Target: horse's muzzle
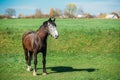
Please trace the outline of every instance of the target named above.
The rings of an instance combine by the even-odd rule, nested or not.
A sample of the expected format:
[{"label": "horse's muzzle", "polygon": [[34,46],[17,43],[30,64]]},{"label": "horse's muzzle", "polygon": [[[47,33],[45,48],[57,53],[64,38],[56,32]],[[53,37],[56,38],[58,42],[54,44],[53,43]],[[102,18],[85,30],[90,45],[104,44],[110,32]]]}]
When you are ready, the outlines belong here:
[{"label": "horse's muzzle", "polygon": [[57,39],[59,36],[60,35],[55,35],[55,39]]}]

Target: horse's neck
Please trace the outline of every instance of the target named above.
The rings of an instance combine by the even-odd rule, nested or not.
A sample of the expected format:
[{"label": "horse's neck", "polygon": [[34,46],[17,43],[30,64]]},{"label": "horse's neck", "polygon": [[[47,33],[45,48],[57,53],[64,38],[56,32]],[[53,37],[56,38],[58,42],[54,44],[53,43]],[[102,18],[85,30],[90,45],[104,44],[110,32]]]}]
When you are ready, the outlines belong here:
[{"label": "horse's neck", "polygon": [[41,37],[41,40],[46,41],[47,39],[48,34],[45,29],[46,28],[42,27],[38,30],[37,29],[37,34],[40,39]]}]

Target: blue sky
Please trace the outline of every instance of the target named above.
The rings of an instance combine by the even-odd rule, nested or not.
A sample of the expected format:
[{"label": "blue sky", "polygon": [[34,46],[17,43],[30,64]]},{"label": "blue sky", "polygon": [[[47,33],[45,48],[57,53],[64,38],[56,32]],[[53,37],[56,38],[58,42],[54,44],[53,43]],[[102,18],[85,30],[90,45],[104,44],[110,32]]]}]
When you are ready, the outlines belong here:
[{"label": "blue sky", "polygon": [[28,15],[33,14],[35,13],[35,9],[39,8],[39,10],[40,8],[42,12],[46,14],[47,13],[49,13],[50,8],[57,8],[61,10],[65,10],[64,9],[66,5],[67,4],[72,3],[76,4],[77,7],[81,7],[84,11],[86,13],[96,14],[103,13],[109,13],[115,11],[120,11],[120,0],[0,0],[0,14],[4,14],[5,13],[5,9],[9,8],[13,8],[17,11],[16,12],[17,15],[23,13],[21,14]]}]

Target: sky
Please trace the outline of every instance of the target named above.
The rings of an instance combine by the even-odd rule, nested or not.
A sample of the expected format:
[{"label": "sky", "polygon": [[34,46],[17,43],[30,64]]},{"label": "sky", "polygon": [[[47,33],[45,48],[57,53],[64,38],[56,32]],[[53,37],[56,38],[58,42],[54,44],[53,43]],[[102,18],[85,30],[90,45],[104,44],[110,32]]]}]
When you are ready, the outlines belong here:
[{"label": "sky", "polygon": [[22,14],[27,15],[34,14],[36,9],[39,9],[43,12],[41,13],[48,14],[51,7],[52,8],[57,8],[63,11],[65,9],[66,5],[67,4],[72,3],[76,4],[77,8],[80,8],[78,7],[82,8],[85,13],[90,13],[94,15],[96,15],[100,13],[105,13],[107,14],[113,12],[120,11],[120,0],[0,0],[0,14],[5,14],[5,9],[10,8],[14,8],[16,11],[16,15],[18,15],[22,13]]}]

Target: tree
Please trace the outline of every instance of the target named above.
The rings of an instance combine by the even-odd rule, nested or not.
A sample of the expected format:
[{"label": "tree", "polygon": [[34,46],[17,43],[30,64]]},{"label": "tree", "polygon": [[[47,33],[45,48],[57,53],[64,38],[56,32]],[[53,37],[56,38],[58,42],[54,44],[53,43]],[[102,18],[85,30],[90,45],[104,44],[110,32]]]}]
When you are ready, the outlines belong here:
[{"label": "tree", "polygon": [[83,15],[84,13],[83,9],[80,7],[78,9],[78,14]]},{"label": "tree", "polygon": [[117,12],[117,13],[119,16],[120,18],[120,11]]},{"label": "tree", "polygon": [[96,17],[101,18],[105,18],[106,16],[106,14],[105,13],[101,13]]},{"label": "tree", "polygon": [[37,18],[38,18],[42,17],[42,13],[40,9],[36,9],[35,16]]},{"label": "tree", "polygon": [[21,14],[20,15],[19,13],[18,18],[25,18],[25,15]]},{"label": "tree", "polygon": [[94,16],[89,13],[86,13],[85,16],[85,18],[94,18]]},{"label": "tree", "polygon": [[57,8],[57,9],[54,10],[55,14],[55,17],[58,17],[62,15],[62,14],[61,10]]},{"label": "tree", "polygon": [[116,18],[119,18],[119,16],[117,12],[113,12],[110,14],[112,14],[118,17]]},{"label": "tree", "polygon": [[5,11],[6,15],[9,16],[15,16],[16,14],[16,13],[15,9],[11,8],[7,8]]},{"label": "tree", "polygon": [[66,9],[64,9],[64,15],[67,17],[69,17],[70,14],[68,13]]},{"label": "tree", "polygon": [[55,10],[52,8],[50,8],[49,16],[51,17],[55,17]]},{"label": "tree", "polygon": [[67,4],[65,9],[65,13],[67,13],[69,17],[72,16],[74,16],[77,9],[76,5],[74,4]]}]

